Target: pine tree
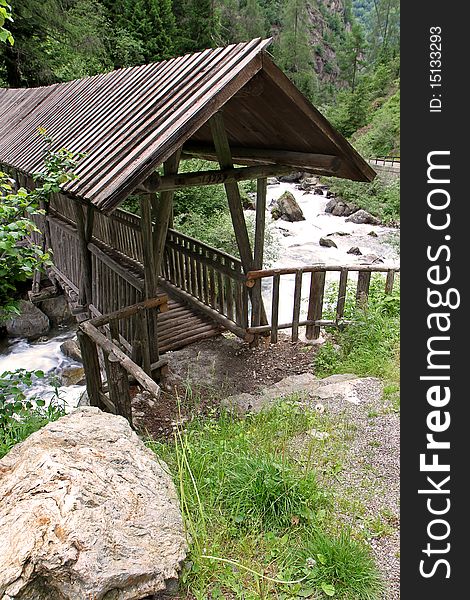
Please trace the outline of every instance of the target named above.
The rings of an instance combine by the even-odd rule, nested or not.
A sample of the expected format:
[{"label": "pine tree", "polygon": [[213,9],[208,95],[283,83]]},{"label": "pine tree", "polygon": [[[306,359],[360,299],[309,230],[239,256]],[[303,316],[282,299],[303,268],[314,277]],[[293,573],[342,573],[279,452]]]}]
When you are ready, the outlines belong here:
[{"label": "pine tree", "polygon": [[246,4],[242,12],[242,21],[241,23],[242,37],[247,40],[259,37],[264,37],[267,32],[267,20],[264,11],[257,0],[247,0]]},{"label": "pine tree", "polygon": [[119,17],[121,26],[137,38],[142,44],[143,62],[151,62],[169,58],[173,56],[175,51],[176,25],[171,0],[124,0],[122,7],[122,11]]},{"label": "pine tree", "polygon": [[339,53],[339,63],[342,75],[348,82],[353,92],[354,92],[357,82],[358,72],[364,63],[364,57],[366,49],[366,42],[362,27],[358,22],[354,22],[350,30],[346,35],[346,39],[342,49]]},{"label": "pine tree", "polygon": [[308,18],[306,0],[289,0],[285,7],[282,19],[282,27],[275,53],[279,65],[300,90],[310,99],[314,99],[318,88],[317,78],[314,69],[314,62],[313,49],[309,43]]},{"label": "pine tree", "polygon": [[200,51],[215,46],[219,37],[219,26],[218,11],[216,10],[214,0],[175,0],[175,12],[179,27],[178,44],[180,53]]}]

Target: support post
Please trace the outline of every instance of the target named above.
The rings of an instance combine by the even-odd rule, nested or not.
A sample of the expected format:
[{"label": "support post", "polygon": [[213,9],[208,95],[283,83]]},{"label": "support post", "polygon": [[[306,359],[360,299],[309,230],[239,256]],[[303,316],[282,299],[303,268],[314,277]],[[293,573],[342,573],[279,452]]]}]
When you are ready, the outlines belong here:
[{"label": "support post", "polygon": [[[155,227],[153,233],[154,262],[156,275],[160,275],[162,266],[168,229],[169,225],[173,218],[173,204],[174,190],[170,190],[160,193],[158,204],[154,195],[153,197],[153,214],[155,221]],[[178,149],[164,164],[164,175],[177,175],[181,153],[181,149]]]},{"label": "support post", "polygon": [[[227,197],[233,225],[240,257],[245,273],[249,272],[254,264],[254,260],[252,252],[244,215],[238,184],[237,182],[226,182],[224,185]],[[233,161],[222,114],[219,112],[211,117],[210,122],[211,131],[218,160],[221,169],[233,169]],[[261,324],[267,324],[267,319],[262,301],[260,301],[259,311]],[[253,302],[253,294],[250,290],[250,295]]]},{"label": "support post", "polygon": [[114,405],[116,414],[125,417],[132,427],[132,418],[131,401],[129,389],[128,376],[126,371],[122,366],[119,358],[112,353],[110,353],[108,357],[108,368],[109,376],[108,383],[109,399]]},{"label": "support post", "polygon": [[[254,252],[254,268],[260,271],[263,267],[264,246],[265,228],[267,182],[267,178],[258,178],[257,183],[256,214],[255,229]],[[260,325],[261,321],[262,291],[262,279],[259,278],[252,289],[252,309],[251,326],[256,327]],[[259,335],[256,334],[252,345],[255,346],[259,343]]]},{"label": "support post", "polygon": [[[157,272],[155,266],[155,259],[152,232],[152,219],[151,200],[150,195],[141,196],[141,225],[142,241],[144,260],[144,271],[145,277],[144,292],[146,300],[157,296],[158,286]],[[147,325],[149,345],[150,363],[158,361],[159,357],[157,333],[157,313],[153,309],[147,312],[147,319],[143,319],[142,323]],[[150,365],[146,365],[148,369]]]},{"label": "support post", "polygon": [[96,344],[83,332],[79,328],[77,335],[82,356],[85,374],[87,392],[91,406],[95,406],[103,410],[107,410],[101,399],[100,395],[102,384],[101,372]]},{"label": "support post", "polygon": [[77,201],[73,201],[74,210],[80,250],[82,270],[81,280],[79,286],[79,304],[86,306],[92,303],[92,273],[91,256],[87,246],[91,239],[93,225],[92,218],[93,213],[88,209],[86,222],[82,206]]}]

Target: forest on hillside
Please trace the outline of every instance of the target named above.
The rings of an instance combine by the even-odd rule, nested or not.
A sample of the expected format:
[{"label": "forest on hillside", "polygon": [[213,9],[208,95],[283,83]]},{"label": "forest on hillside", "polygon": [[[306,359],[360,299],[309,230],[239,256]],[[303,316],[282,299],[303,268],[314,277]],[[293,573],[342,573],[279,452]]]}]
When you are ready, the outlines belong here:
[{"label": "forest on hillside", "polygon": [[12,4],[13,22],[7,23],[15,42],[0,45],[0,85],[14,87],[46,85],[97,74],[118,68],[141,64],[257,37],[274,37],[270,51],[278,64],[302,91],[364,155],[399,155],[399,0],[14,0]]}]

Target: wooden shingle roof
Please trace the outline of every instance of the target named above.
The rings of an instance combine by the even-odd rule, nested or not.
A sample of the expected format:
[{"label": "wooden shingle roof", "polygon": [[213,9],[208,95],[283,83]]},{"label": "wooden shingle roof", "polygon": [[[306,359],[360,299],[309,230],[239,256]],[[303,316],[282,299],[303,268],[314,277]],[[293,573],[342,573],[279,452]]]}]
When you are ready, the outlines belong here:
[{"label": "wooden shingle roof", "polygon": [[156,63],[123,69],[66,83],[31,89],[0,89],[0,163],[27,175],[41,171],[46,143],[38,133],[38,128],[45,128],[56,150],[62,146],[73,152],[87,152],[75,171],[78,178],[64,187],[64,192],[93,203],[100,210],[109,213],[131,194],[148,176],[183,144],[209,149],[212,142],[207,121],[216,112],[222,109],[230,144],[242,150],[251,148],[297,152],[312,156],[312,164],[297,165],[315,171],[315,157],[321,154],[337,157],[336,176],[365,181],[373,179],[375,173],[351,146],[305,98],[274,64],[264,51],[271,40],[256,39],[249,42],[204,51]]}]

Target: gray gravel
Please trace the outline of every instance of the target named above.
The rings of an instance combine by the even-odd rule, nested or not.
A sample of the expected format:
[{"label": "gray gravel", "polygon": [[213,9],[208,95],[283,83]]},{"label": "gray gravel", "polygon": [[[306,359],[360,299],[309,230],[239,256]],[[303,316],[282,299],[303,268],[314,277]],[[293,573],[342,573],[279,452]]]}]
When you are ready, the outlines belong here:
[{"label": "gray gravel", "polygon": [[[343,517],[356,529],[366,529],[366,538],[371,547],[386,584],[383,600],[398,600],[400,596],[399,587],[400,566],[399,561],[399,498],[400,426],[399,415],[383,403],[381,381],[371,378],[357,380],[355,391],[361,402],[356,405],[343,398],[324,399],[325,417],[333,428],[331,439],[336,436],[342,447],[340,451],[342,470],[333,477],[326,477],[335,495],[359,501],[363,505],[362,515],[356,514],[356,520],[349,510]],[[357,522],[351,522],[351,518]]]}]

